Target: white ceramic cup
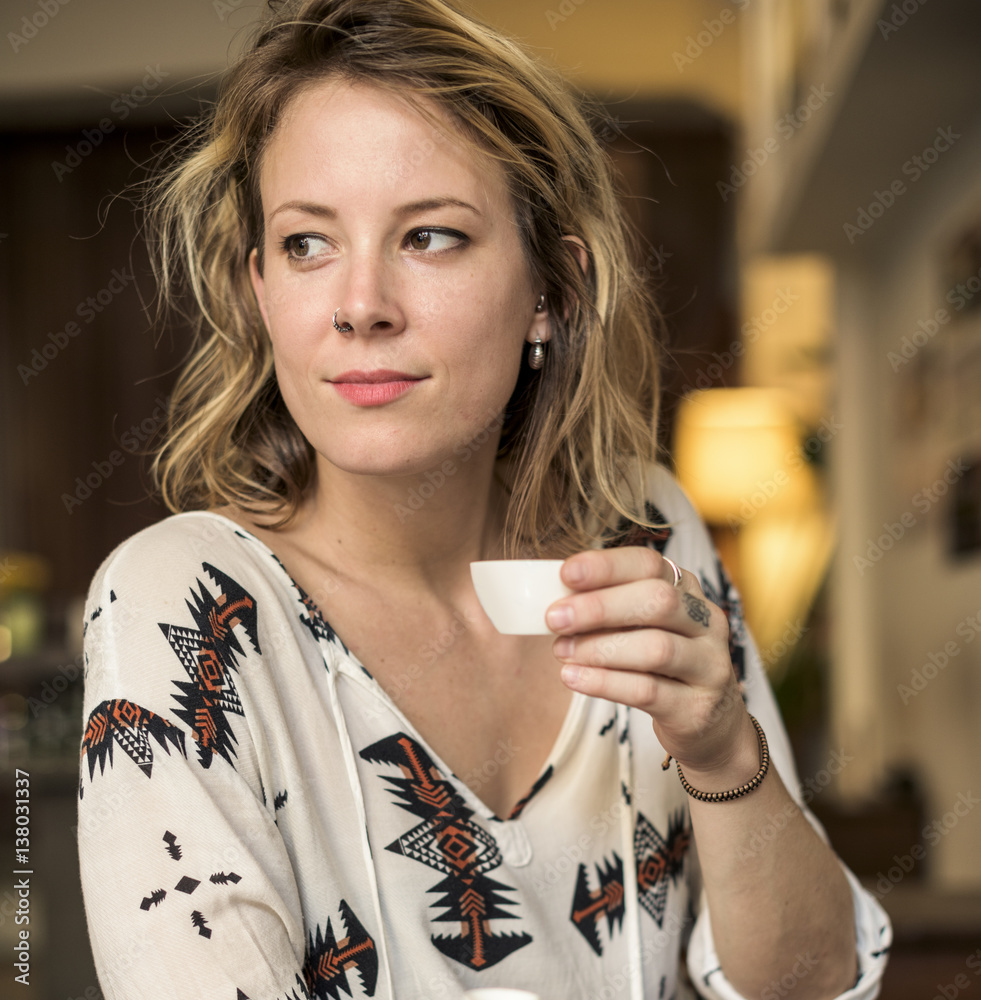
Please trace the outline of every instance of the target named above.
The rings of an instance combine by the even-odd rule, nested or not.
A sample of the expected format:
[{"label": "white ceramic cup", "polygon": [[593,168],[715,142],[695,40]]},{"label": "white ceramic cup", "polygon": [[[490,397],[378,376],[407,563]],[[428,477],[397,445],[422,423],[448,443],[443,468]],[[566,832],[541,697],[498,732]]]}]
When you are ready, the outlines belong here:
[{"label": "white ceramic cup", "polygon": [[471,562],[471,573],[477,596],[484,610],[497,630],[502,634],[525,635],[540,635],[553,634],[545,623],[545,612],[552,603],[573,592],[560,581],[560,570],[564,560],[497,560]]}]

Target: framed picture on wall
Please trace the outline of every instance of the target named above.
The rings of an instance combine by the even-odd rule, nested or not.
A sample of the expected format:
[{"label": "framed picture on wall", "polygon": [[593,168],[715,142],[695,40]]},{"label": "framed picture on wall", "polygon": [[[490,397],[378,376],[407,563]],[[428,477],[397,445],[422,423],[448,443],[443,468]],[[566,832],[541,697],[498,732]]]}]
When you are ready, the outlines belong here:
[{"label": "framed picture on wall", "polygon": [[955,321],[960,317],[981,315],[981,218],[965,229],[955,238],[944,265],[944,285],[946,302]]},{"label": "framed picture on wall", "polygon": [[967,469],[953,486],[949,512],[949,542],[948,551],[953,558],[960,559],[977,555],[981,550],[981,454],[976,454],[970,461],[965,462]]}]

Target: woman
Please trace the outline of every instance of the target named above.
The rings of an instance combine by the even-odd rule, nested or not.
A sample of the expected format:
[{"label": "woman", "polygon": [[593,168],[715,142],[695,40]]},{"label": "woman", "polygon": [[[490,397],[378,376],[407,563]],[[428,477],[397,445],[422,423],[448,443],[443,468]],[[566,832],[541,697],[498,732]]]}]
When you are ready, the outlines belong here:
[{"label": "woman", "polygon": [[[690,996],[687,972],[703,996],[873,997],[890,935],[884,915],[843,869],[801,811],[786,740],[732,592],[689,505],[653,455],[656,375],[645,303],[632,277],[606,163],[583,117],[558,83],[509,42],[437,0],[304,0],[278,9],[229,78],[212,120],[160,185],[153,216],[165,296],[182,275],[193,297],[202,340],[172,399],[172,423],[155,471],[174,516],[128,540],[98,571],[87,611],[86,717],[79,821],[83,887],[102,991],[110,997],[453,997],[474,986],[517,986],[549,998]],[[561,572],[574,594],[549,608],[550,637],[499,636],[475,601],[468,562],[518,554],[568,557]],[[763,846],[757,831],[776,820],[783,832]]]}]

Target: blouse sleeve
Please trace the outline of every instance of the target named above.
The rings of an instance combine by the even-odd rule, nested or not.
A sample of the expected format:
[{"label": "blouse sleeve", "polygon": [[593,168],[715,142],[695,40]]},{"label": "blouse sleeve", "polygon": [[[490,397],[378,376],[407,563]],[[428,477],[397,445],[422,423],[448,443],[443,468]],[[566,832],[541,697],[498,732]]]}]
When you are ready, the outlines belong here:
[{"label": "blouse sleeve", "polygon": [[[95,965],[106,1000],[186,1000],[190,998],[292,998],[308,996],[301,974],[304,946],[300,902],[289,858],[259,776],[256,749],[242,710],[249,668],[259,662],[257,629],[249,595],[229,579],[208,578],[209,566],[156,533],[129,541],[104,564],[92,584],[86,609],[84,731],[81,748],[78,833],[82,887]],[[187,590],[197,577],[198,593]]]},{"label": "blouse sleeve", "polygon": [[[758,719],[766,735],[772,761],[796,804],[825,841],[825,832],[805,802],[786,731],[755,644],[744,623],[739,595],[729,580],[707,532],[687,498],[667,471],[660,467],[654,472],[651,493],[658,498],[668,522],[673,526],[665,553],[698,576],[707,597],[723,609],[730,622],[730,654],[741,683],[748,710]],[[837,1000],[869,1000],[878,995],[891,941],[890,921],[874,897],[863,888],[852,873],[842,865],[851,890],[856,929],[856,944],[859,974],[856,983]],[[699,994],[709,1000],[745,1000],[724,977],[715,948],[705,894],[701,893],[697,917],[688,945],[687,962],[690,978]],[[776,1000],[787,995],[790,978],[799,979],[806,975],[810,955],[788,956],[787,982],[774,982],[762,995],[764,1000]],[[778,832],[782,816],[769,817],[759,833],[761,846]]]},{"label": "blouse sleeve", "polygon": [[[777,770],[794,800],[823,839],[827,839],[823,829],[804,801],[789,742],[773,695],[751,636],[745,632],[742,636],[746,677],[744,691],[748,709],[759,721],[767,737],[772,764]],[[856,931],[858,976],[854,985],[839,996],[838,1000],[871,1000],[878,995],[889,952],[892,934],[889,919],[874,897],[863,888],[853,874],[842,864],[851,891]],[[746,1000],[726,979],[721,968],[712,934],[708,905],[703,891],[698,915],[689,943],[687,961],[689,974],[700,995],[711,1000]],[[762,994],[763,1000],[779,1000],[812,966],[813,956],[803,953],[787,957],[786,972],[780,981],[775,980]],[[767,817],[759,833],[760,848],[778,834],[783,816]],[[720,567],[723,588],[728,586],[731,600],[739,602]]]}]

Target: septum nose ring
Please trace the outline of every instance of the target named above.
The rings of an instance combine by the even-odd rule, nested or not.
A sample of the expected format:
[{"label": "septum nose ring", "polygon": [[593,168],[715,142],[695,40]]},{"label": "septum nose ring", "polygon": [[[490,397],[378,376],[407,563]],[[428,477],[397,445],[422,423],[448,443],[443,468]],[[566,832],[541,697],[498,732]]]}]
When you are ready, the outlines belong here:
[{"label": "septum nose ring", "polygon": [[342,326],[338,324],[336,319],[339,308],[335,310],[332,318],[332,322],[334,327],[338,332],[345,333],[353,331],[353,326],[347,323]]}]

